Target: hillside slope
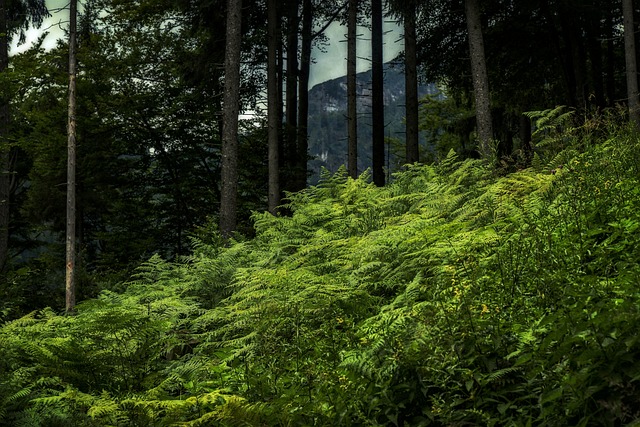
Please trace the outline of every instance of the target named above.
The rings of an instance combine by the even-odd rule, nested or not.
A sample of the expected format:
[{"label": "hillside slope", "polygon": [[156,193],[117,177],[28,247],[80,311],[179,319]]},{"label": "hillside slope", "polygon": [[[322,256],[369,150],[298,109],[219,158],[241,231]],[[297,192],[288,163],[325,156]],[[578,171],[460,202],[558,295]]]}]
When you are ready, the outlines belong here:
[{"label": "hillside slope", "polygon": [[[251,425],[255,426],[470,425],[624,425],[639,420],[640,343],[636,327],[640,319],[640,145],[635,132],[592,121],[570,133],[545,135],[532,168],[502,177],[479,161],[458,161],[453,154],[436,166],[415,166],[397,175],[391,185],[378,189],[364,176],[357,180],[348,179],[343,170],[291,198],[292,217],[255,214],[256,238],[232,243],[231,247],[201,241],[194,242],[194,255],[176,264],[154,257],[144,265],[122,293],[106,292],[98,299],[79,304],[77,316],[59,316],[48,309],[5,324],[0,329],[0,424],[9,426],[106,425],[165,426]],[[555,154],[552,146],[560,142],[565,148]]]}]

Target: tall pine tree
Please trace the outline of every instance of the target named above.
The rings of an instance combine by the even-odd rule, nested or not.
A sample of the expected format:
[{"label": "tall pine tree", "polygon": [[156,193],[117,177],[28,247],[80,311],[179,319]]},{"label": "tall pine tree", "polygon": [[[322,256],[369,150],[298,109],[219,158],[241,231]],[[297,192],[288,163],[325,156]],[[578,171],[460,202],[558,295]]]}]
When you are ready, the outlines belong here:
[{"label": "tall pine tree", "polygon": [[634,11],[633,4],[633,0],[623,0],[624,33],[627,86],[628,106],[630,118],[635,125],[640,127],[640,99],[638,90],[637,61],[635,43],[635,31],[633,15]]},{"label": "tall pine tree", "polygon": [[480,15],[480,8],[478,0],[465,0],[465,10],[468,32],[472,78],[475,98],[476,118],[480,154],[485,159],[491,157],[491,146],[493,138],[492,121],[490,107],[489,85],[485,58],[484,45]]},{"label": "tall pine tree", "polygon": [[358,0],[349,0],[348,5],[347,40],[347,106],[348,162],[347,161],[349,175],[355,180],[358,174],[357,163],[358,142],[357,137],[357,82],[356,75],[357,71],[356,67],[357,53],[357,26]]},{"label": "tall pine tree", "polygon": [[382,27],[383,23],[382,0],[371,0],[372,11],[371,20],[372,33],[371,37],[372,49],[372,126],[373,130],[372,141],[372,172],[374,184],[378,186],[384,186],[385,182],[384,166],[385,160],[384,131],[384,104],[383,47],[383,31]]},{"label": "tall pine tree", "polygon": [[[9,114],[9,103],[8,98],[5,94],[0,94],[0,274],[4,271],[7,262],[8,254],[9,222],[10,217],[11,171],[10,150],[8,140]],[[4,73],[8,68],[8,47],[9,43],[7,19],[7,11],[6,0],[0,0],[0,73]]]},{"label": "tall pine tree", "polygon": [[242,0],[228,0],[227,7],[224,94],[222,144],[222,180],[220,218],[220,230],[224,239],[228,240],[236,229],[238,196],[238,127],[240,72]]},{"label": "tall pine tree", "polygon": [[67,208],[66,239],[66,312],[71,313],[75,310],[76,296],[76,173],[76,81],[77,73],[76,69],[77,63],[76,51],[77,45],[77,0],[70,0],[69,37],[69,58],[68,121],[67,131],[68,135],[67,180],[67,197],[66,204]]},{"label": "tall pine tree", "polygon": [[278,19],[277,0],[267,0],[268,26],[268,48],[267,81],[268,147],[268,212],[275,214],[280,201],[279,168],[279,130],[280,126],[278,110],[279,93],[278,88],[277,58],[278,42]]}]

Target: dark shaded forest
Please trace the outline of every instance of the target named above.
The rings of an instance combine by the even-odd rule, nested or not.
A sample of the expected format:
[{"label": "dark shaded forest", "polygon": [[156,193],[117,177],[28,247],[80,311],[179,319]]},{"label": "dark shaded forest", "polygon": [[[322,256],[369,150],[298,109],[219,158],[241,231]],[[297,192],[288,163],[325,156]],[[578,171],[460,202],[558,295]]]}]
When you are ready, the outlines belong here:
[{"label": "dark shaded forest", "polygon": [[[638,12],[631,1],[578,0],[268,1],[230,0],[71,0],[64,34],[53,48],[43,48],[44,36],[21,53],[9,54],[9,46],[43,24],[53,10],[45,0],[0,0],[0,424],[8,426],[292,426],[635,425],[640,419],[640,343],[635,325],[640,319],[640,109],[635,37]],[[328,25],[345,25],[347,76],[311,90],[312,47],[322,46]],[[382,19],[402,23],[404,49],[390,72],[381,62]],[[355,41],[371,31],[371,71],[357,76]],[[317,135],[325,135],[322,150],[312,144]],[[390,98],[402,86],[402,103]]]}]

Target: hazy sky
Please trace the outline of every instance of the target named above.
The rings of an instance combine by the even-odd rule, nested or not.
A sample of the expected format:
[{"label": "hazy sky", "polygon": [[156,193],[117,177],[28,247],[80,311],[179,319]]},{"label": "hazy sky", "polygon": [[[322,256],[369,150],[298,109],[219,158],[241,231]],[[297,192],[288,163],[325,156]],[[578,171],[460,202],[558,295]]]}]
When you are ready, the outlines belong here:
[{"label": "hazy sky", "polygon": [[[334,23],[327,29],[326,34],[329,39],[329,45],[325,48],[326,52],[321,52],[316,48],[313,53],[316,62],[311,66],[310,87],[321,82],[346,75],[346,65],[347,50],[346,35],[347,31],[346,27]],[[383,53],[385,62],[392,60],[403,50],[402,33],[402,27],[394,23],[386,22],[384,26],[384,42]],[[357,72],[369,70],[371,66],[370,61],[360,58],[370,58],[371,50],[370,31],[365,28],[359,28],[357,32],[360,36],[357,45]]]},{"label": "hazy sky", "polygon": [[16,36],[11,46],[11,54],[26,50],[41,34],[45,30],[50,33],[44,44],[45,48],[53,47],[57,39],[63,36],[63,29],[68,26],[68,9],[62,10],[58,9],[68,8],[68,0],[46,0],[46,4],[52,16],[46,19],[40,29],[30,29],[27,33],[27,39],[25,44],[20,46],[16,46],[17,40]]},{"label": "hazy sky", "polygon": [[[334,23],[327,30],[328,44],[322,51],[315,47],[313,54],[315,61],[311,66],[310,87],[318,83],[345,75],[346,71],[346,27]],[[50,32],[44,44],[45,48],[54,46],[57,38],[63,37],[63,30],[68,24],[68,10],[56,11],[58,9],[68,7],[68,0],[46,0],[47,6],[53,15],[44,22],[42,28]],[[384,26],[385,35],[384,56],[385,62],[394,58],[403,48],[401,27],[393,23],[386,22]],[[369,32],[366,28],[360,28],[357,33],[361,35],[357,47],[357,57],[362,58],[369,58],[371,50]],[[43,29],[37,30],[33,29],[28,32],[26,44],[18,47],[13,43],[12,54],[26,49],[34,42],[41,33]],[[357,66],[359,72],[369,70],[370,62],[365,59],[358,59]]]}]

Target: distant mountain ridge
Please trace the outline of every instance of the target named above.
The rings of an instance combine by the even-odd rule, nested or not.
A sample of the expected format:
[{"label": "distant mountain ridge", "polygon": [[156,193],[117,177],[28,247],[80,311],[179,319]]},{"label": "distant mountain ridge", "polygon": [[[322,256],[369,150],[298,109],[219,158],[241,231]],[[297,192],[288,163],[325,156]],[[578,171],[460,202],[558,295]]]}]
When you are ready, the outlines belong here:
[{"label": "distant mountain ridge", "polygon": [[[317,182],[319,172],[322,166],[334,173],[342,165],[347,165],[347,81],[345,75],[316,85],[309,91],[309,154],[313,158],[309,163],[309,168],[313,173],[311,183]],[[404,138],[405,96],[404,66],[396,62],[389,62],[384,65],[384,91],[383,96],[385,107],[385,137]],[[356,77],[357,86],[358,126],[358,169],[360,173],[371,166],[371,142],[372,138],[371,125],[371,70],[366,72],[358,73]],[[438,92],[435,84],[419,85],[419,97]],[[389,166],[393,162],[389,159]]]}]

